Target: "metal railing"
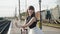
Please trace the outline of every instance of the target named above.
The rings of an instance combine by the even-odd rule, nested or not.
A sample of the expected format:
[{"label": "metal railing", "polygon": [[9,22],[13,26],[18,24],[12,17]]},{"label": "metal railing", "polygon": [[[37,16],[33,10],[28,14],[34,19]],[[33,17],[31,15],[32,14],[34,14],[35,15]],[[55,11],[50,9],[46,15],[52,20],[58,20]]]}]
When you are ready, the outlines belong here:
[{"label": "metal railing", "polygon": [[0,34],[7,34],[10,24],[11,21],[6,21],[6,22],[0,25]]},{"label": "metal railing", "polygon": [[0,23],[0,27],[5,24],[7,23],[7,21],[1,24]]}]

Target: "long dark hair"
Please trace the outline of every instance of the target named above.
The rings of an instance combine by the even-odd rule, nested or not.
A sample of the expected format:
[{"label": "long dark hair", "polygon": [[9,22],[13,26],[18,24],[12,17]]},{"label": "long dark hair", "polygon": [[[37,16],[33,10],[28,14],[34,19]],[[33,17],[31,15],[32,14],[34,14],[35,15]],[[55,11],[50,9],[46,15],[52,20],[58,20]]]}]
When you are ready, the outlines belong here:
[{"label": "long dark hair", "polygon": [[33,6],[29,6],[29,7],[27,11],[27,18],[29,16],[28,11],[29,10],[33,10],[34,11],[32,15],[31,16],[31,17],[35,17],[35,8]]}]

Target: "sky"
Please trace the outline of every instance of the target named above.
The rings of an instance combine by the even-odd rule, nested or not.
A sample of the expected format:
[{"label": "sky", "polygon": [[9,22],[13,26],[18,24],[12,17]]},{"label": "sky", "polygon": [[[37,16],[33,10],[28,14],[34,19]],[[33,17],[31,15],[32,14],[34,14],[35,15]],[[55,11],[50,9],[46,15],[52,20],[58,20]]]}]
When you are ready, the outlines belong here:
[{"label": "sky", "polygon": [[[18,11],[18,0],[0,0],[0,17],[9,17],[14,16],[15,12],[15,7],[17,10],[17,16],[19,14]],[[22,12],[26,11],[30,5],[34,6],[35,10],[35,11],[39,11],[39,0],[20,0],[21,2],[20,1],[20,6],[21,10],[20,8],[21,12]],[[41,5],[41,10],[43,10],[47,9],[48,6],[48,9],[53,8],[57,5],[56,4],[57,0],[42,0]]]}]

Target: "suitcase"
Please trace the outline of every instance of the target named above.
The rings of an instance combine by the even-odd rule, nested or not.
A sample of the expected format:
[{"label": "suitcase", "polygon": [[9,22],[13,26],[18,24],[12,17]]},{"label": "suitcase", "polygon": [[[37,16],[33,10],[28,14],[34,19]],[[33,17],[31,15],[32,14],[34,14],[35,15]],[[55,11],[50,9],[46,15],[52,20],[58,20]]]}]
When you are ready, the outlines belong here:
[{"label": "suitcase", "polygon": [[21,29],[21,34],[28,34],[28,29]]}]

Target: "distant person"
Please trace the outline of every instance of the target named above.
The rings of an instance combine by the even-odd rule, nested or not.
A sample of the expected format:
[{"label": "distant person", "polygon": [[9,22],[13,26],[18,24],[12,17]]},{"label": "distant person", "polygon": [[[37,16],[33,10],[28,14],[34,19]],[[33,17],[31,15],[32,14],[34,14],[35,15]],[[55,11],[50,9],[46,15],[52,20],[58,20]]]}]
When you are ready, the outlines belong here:
[{"label": "distant person", "polygon": [[28,15],[26,19],[26,23],[25,24],[21,26],[24,30],[25,27],[29,27],[30,29],[28,33],[29,34],[42,34],[42,30],[41,32],[40,28],[36,27],[37,21],[37,20],[35,16],[35,10],[33,6],[29,6],[28,10],[27,11],[27,15]]}]

